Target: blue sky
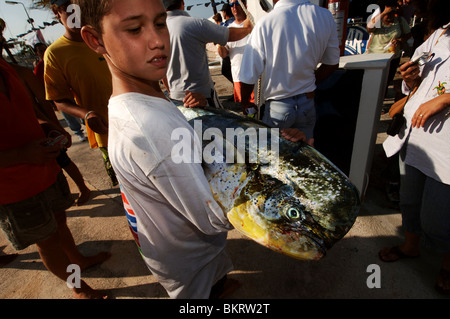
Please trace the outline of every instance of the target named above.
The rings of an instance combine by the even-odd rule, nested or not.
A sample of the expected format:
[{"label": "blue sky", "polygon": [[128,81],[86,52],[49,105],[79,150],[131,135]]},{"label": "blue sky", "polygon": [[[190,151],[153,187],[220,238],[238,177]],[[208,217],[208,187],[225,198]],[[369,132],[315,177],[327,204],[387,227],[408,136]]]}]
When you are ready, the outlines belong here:
[{"label": "blue sky", "polygon": [[[31,25],[27,22],[27,16],[23,6],[21,4],[15,5],[6,4],[4,0],[0,0],[0,17],[5,21],[7,26],[4,32],[4,36],[7,40],[11,38],[15,38],[17,35],[25,33],[31,29]],[[32,1],[30,0],[20,0],[16,1],[23,3],[30,16],[34,21],[35,27],[43,26],[44,22],[52,23],[54,15],[50,10],[42,9],[30,9]],[[207,18],[213,15],[213,10],[210,4],[206,8],[205,4],[210,2],[210,0],[185,0],[186,7],[192,6],[191,10],[187,11],[193,16]],[[58,24],[41,30],[46,41],[49,42],[53,42],[64,33],[64,29],[61,24]],[[217,5],[218,11],[220,11],[222,4]],[[216,0],[217,4],[223,0]]]}]

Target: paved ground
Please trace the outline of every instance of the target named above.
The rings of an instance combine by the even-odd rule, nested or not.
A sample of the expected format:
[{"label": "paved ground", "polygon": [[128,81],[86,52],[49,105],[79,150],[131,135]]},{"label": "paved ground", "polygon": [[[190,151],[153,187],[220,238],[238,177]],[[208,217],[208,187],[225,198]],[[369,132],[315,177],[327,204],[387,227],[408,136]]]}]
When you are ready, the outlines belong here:
[{"label": "paved ground", "polygon": [[[332,298],[374,299],[385,298],[410,298],[433,299],[442,298],[433,288],[440,265],[440,257],[424,249],[421,258],[405,260],[385,264],[378,260],[377,253],[380,248],[401,242],[401,218],[397,209],[386,200],[378,175],[382,159],[379,143],[385,138],[386,116],[382,116],[374,160],[374,169],[369,187],[357,221],[346,237],[335,245],[324,259],[314,262],[299,261],[273,252],[257,244],[234,231],[229,232],[228,250],[236,269],[230,276],[242,282],[242,287],[231,295],[229,299]],[[79,143],[74,136],[74,144],[69,150],[69,155],[78,166],[92,192],[92,199],[85,205],[68,209],[68,224],[81,251],[88,255],[103,250],[111,251],[112,258],[100,266],[83,272],[83,277],[92,287],[108,291],[113,299],[167,298],[165,291],[154,279],[145,266],[132,239],[124,215],[118,188],[111,186],[103,167],[100,150],[89,150],[87,143]],[[0,270],[0,299],[66,299],[73,297],[66,285],[48,272],[39,259],[35,246],[22,251],[15,261]],[[213,73],[219,93],[225,100],[231,95],[231,84],[219,75],[217,68]],[[367,267],[379,266],[381,288],[369,288],[366,281],[375,273]],[[9,253],[14,251],[1,232],[0,237],[0,252]],[[72,181],[68,178],[73,193],[77,195],[77,190]]]}]

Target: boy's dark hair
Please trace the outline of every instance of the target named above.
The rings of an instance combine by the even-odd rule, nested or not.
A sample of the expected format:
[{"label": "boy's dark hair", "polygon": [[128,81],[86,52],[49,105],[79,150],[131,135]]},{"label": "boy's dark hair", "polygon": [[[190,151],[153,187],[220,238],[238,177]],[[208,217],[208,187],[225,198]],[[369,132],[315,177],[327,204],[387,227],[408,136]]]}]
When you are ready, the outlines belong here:
[{"label": "boy's dark hair", "polygon": [[89,25],[99,32],[102,32],[102,24],[101,22],[104,16],[108,14],[111,8],[111,0],[71,0],[72,3],[79,6],[81,15],[81,25],[84,26]]}]

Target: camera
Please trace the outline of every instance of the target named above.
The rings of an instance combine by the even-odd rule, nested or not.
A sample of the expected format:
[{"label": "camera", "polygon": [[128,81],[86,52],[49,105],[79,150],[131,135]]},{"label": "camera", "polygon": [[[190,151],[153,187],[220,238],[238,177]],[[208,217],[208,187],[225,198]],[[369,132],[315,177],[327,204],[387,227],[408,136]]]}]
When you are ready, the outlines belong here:
[{"label": "camera", "polygon": [[414,64],[419,64],[417,65],[421,66],[425,65],[428,62],[429,52],[424,52],[423,54],[418,56],[413,59],[411,59],[411,62]]},{"label": "camera", "polygon": [[59,145],[60,147],[64,147],[68,142],[68,138],[67,137],[63,135],[58,135],[60,136],[56,136],[53,140],[50,140],[44,143],[44,146],[48,146]]}]

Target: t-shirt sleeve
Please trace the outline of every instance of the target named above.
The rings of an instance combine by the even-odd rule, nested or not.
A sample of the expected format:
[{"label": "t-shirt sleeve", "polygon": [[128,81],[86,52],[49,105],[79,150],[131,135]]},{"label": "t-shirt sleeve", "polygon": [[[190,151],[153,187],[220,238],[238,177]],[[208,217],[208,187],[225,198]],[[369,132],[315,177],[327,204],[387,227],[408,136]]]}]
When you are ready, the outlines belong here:
[{"label": "t-shirt sleeve", "polygon": [[68,85],[62,68],[55,56],[50,50],[50,48],[46,50],[44,57],[44,78],[46,95],[46,99],[54,101],[66,99],[73,99],[73,94],[69,85]]},{"label": "t-shirt sleeve", "polygon": [[250,35],[246,46],[243,54],[240,72],[238,81],[248,84],[255,84],[258,80],[259,76],[264,72],[265,63],[264,44],[264,40],[259,30],[254,29]]},{"label": "t-shirt sleeve", "polygon": [[322,57],[321,61],[323,64],[332,65],[338,64],[340,59],[340,54],[339,41],[338,37],[336,24],[333,19],[330,12],[328,21],[330,25],[328,30],[331,30],[327,46]]},{"label": "t-shirt sleeve", "polygon": [[204,43],[214,43],[219,44],[225,46],[228,40],[229,35],[229,31],[227,27],[221,26],[211,22],[211,21],[204,19],[199,19],[199,31],[198,33]]}]

